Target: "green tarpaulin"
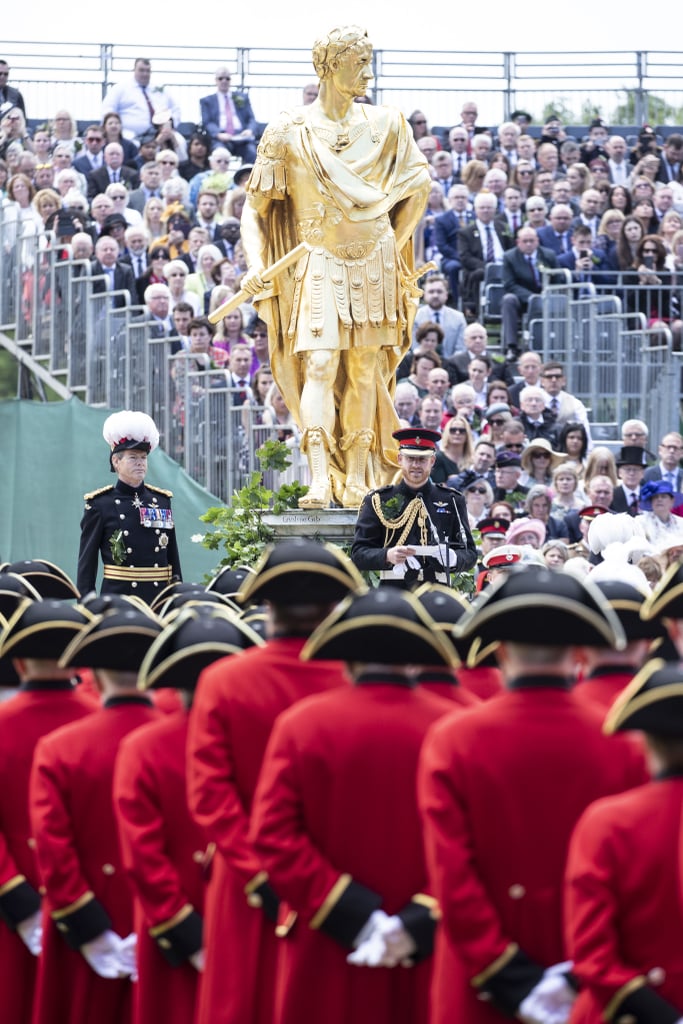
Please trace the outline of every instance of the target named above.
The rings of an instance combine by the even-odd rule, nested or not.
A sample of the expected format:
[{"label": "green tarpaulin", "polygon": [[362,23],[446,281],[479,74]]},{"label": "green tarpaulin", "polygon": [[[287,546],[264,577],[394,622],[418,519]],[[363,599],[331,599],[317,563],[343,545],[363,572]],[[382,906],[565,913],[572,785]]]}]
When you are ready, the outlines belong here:
[{"label": "green tarpaulin", "polygon": [[[15,400],[0,403],[0,561],[11,561],[32,558],[43,558],[60,565],[75,581],[84,493],[115,482],[115,475],[109,472],[107,446],[102,436],[102,426],[110,410],[90,408],[75,398],[64,402],[41,403]],[[198,518],[209,506],[221,504],[219,500],[193,481],[169,456],[158,448],[150,457],[148,483],[173,491],[173,506],[184,580],[200,580],[216,566],[221,555],[191,541],[192,535],[205,531]]]}]

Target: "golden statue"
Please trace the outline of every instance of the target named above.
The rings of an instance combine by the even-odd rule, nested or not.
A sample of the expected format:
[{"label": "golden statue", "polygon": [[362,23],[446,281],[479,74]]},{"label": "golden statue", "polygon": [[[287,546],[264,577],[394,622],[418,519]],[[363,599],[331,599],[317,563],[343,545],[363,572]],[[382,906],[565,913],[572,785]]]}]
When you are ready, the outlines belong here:
[{"label": "golden statue", "polygon": [[[253,296],[260,316],[268,323],[272,370],[282,395],[303,433],[302,444],[311,470],[311,486],[301,505],[327,508],[332,498],[345,507],[357,507],[369,489],[389,482],[396,473],[394,430],[400,426],[392,402],[396,367],[410,346],[412,325],[419,295],[413,262],[412,235],[425,207],[431,181],[427,166],[400,111],[359,102],[373,77],[371,69],[372,47],[366,32],[354,25],[335,29],[313,46],[313,63],[320,80],[319,96],[312,104],[283,113],[265,129],[247,188],[248,198],[242,217],[242,239],[249,267],[241,288]],[[289,269],[274,277],[266,295],[258,295],[271,280],[264,272],[304,242],[303,253]]]}]

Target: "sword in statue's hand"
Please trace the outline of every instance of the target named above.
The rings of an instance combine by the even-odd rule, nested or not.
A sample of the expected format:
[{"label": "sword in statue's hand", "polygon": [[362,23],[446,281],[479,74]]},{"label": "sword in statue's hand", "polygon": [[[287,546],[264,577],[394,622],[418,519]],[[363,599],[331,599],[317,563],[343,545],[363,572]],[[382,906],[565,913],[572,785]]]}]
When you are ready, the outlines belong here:
[{"label": "sword in statue's hand", "polygon": [[[259,276],[264,289],[281,273],[296,262],[311,249],[304,241],[269,267],[260,272]],[[250,299],[256,294],[253,289],[242,288],[208,315],[208,319],[215,325],[231,312]],[[261,293],[260,298],[266,297]]]}]

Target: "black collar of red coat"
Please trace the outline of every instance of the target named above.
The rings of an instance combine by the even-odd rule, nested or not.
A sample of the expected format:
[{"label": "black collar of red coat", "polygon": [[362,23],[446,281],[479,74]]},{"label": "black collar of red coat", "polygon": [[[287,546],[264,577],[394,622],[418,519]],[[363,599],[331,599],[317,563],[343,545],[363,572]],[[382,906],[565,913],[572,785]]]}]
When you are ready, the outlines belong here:
[{"label": "black collar of red coat", "polygon": [[548,688],[562,690],[570,690],[576,681],[571,677],[567,677],[559,675],[542,675],[520,675],[511,680],[506,681],[505,687],[510,690],[529,689],[544,689]]},{"label": "black collar of red coat", "polygon": [[354,679],[355,685],[373,684],[400,686],[411,689],[416,687],[416,680],[412,677],[408,677],[401,673],[397,672],[392,672],[388,666],[386,671],[376,672],[364,672]]},{"label": "black collar of red coat", "polygon": [[110,697],[102,704],[103,708],[108,709],[115,708],[124,705],[139,705],[152,707],[153,705],[151,700],[145,696],[138,696],[132,694]]}]

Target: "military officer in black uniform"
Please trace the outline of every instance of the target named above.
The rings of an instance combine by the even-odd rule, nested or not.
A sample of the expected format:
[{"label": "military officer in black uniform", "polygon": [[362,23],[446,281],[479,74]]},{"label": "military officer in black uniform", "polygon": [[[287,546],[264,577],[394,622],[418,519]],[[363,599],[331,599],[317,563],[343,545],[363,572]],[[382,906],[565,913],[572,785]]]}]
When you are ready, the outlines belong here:
[{"label": "military officer in black uniform", "polygon": [[459,573],[471,570],[476,561],[476,551],[469,527],[465,500],[460,492],[443,484],[434,484],[430,478],[440,434],[430,430],[412,427],[394,432],[393,436],[399,443],[398,461],[402,476],[401,482],[369,492],[360,507],[351,554],[352,561],[358,569],[380,571],[380,581],[408,588],[415,587],[423,582],[449,583],[449,569]]},{"label": "military officer in black uniform", "polygon": [[109,416],[103,427],[103,436],[110,446],[110,469],[119,476],[116,483],[85,495],[85,508],[82,520],[77,582],[81,595],[94,590],[100,555],[104,566],[102,593],[133,594],[149,602],[173,579],[182,578],[171,504],[172,492],[146,485],[147,455],[158,446],[159,433],[151,417],[142,412],[125,411]]}]

